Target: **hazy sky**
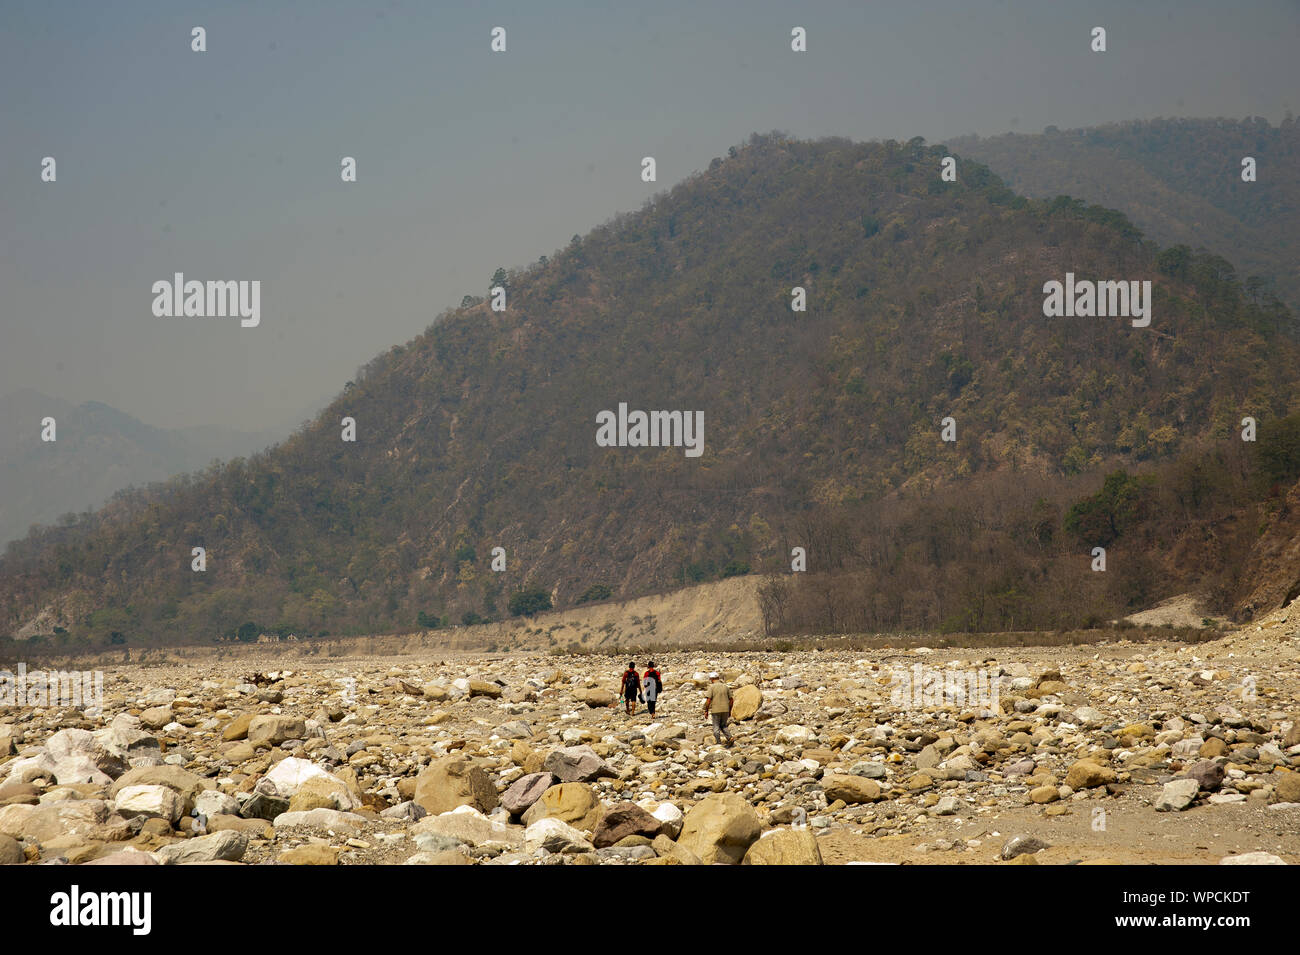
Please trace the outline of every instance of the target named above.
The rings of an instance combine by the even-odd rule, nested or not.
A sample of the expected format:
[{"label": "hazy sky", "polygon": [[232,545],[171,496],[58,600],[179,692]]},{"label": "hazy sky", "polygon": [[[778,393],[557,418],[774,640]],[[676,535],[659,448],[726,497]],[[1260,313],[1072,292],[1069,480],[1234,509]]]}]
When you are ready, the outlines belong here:
[{"label": "hazy sky", "polygon": [[[417,334],[466,293],[484,294],[495,266],[520,267],[699,169],[756,130],[869,139],[982,135],[1163,116],[1263,116],[1275,123],[1300,103],[1300,4],[1293,0],[1095,2],[872,0],[844,2],[545,0],[452,4],[433,2],[67,2],[3,0],[0,23],[0,393],[29,386],[71,401],[100,400],[162,427],[209,423],[261,430],[334,393],[370,357]],[[235,319],[157,318],[150,286],[178,271],[193,279],[261,279],[261,325],[247,330]],[[656,156],[659,183],[640,182],[640,158]],[[1108,53],[1089,51],[1090,29],[1108,28]],[[357,157],[358,183],[340,182],[341,157]],[[507,52],[488,51],[493,26],[507,28]],[[793,26],[807,28],[808,53],[789,50]],[[208,52],[190,51],[192,27],[206,27]],[[44,156],[57,159],[57,183],[39,178]]]}]

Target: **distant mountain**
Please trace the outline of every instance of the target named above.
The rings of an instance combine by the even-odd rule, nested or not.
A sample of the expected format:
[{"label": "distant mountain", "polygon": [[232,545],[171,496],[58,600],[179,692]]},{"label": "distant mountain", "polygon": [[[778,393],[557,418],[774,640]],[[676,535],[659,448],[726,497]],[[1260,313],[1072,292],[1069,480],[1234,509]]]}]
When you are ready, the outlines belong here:
[{"label": "distant mountain", "polygon": [[[986,164],[1020,194],[1043,198],[1067,195],[1121,211],[1153,240],[1165,245],[1184,244],[1194,249],[1203,247],[1231,261],[1243,275],[1272,279],[1276,292],[1294,312],[1300,311],[1300,183],[1295,174],[1300,161],[1300,125],[1289,117],[1278,127],[1259,119],[1158,119],[1063,131],[1050,127],[1041,135],[1009,134],[986,138],[966,137],[946,141],[955,153]],[[1255,159],[1255,182],[1243,182],[1243,158]]]},{"label": "distant mountain", "polygon": [[[1015,194],[981,164],[963,160],[956,183],[939,177],[947,148],[908,143],[805,142],[759,135],[634,213],[620,217],[505,279],[506,310],[471,296],[413,340],[376,357],[313,423],[270,451],[115,500],[86,520],[33,535],[0,559],[0,632],[28,635],[66,627],[69,641],[207,641],[224,634],[282,628],[301,634],[377,632],[503,615],[514,609],[637,595],[754,570],[789,573],[794,546],[808,551],[802,607],[821,606],[830,631],[852,626],[1019,626],[1027,608],[1052,607],[1048,621],[1125,609],[1168,583],[1127,569],[1123,533],[1149,499],[1144,482],[1115,479],[1081,512],[1070,501],[1094,492],[1109,468],[1146,468],[1234,437],[1244,414],[1269,422],[1300,408],[1300,355],[1286,308],[1249,295],[1226,260],[1147,242],[1121,213],[1075,201],[1034,201]],[[1151,283],[1150,327],[1131,317],[1044,317],[1045,283],[1077,280]],[[606,447],[597,425],[613,415],[615,438],[638,410],[703,415],[703,453],[684,447]],[[1107,573],[1088,573],[1089,547],[1113,544]],[[202,546],[207,570],[192,571],[191,548]],[[858,602],[841,614],[841,593]]]},{"label": "distant mountain", "polygon": [[[203,468],[216,461],[260,450],[285,434],[249,433],[207,426],[174,430],[153,427],[121,411],[96,401],[75,405],[28,388],[0,397],[0,544],[25,536],[33,524],[53,524],[62,517],[102,506],[113,493],[127,487],[163,481],[178,474]],[[42,441],[42,421],[47,417],[55,418],[55,441]]]}]

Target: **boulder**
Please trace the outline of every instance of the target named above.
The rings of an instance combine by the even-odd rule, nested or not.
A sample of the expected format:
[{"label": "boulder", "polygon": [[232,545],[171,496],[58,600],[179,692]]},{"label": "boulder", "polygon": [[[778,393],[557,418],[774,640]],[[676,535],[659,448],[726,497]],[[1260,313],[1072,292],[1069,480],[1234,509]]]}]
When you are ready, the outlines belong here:
[{"label": "boulder", "polygon": [[500,803],[510,815],[517,816],[523,814],[554,784],[554,777],[548,772],[525,774],[515,781],[500,797]]},{"label": "boulder", "polygon": [[1300,718],[1294,718],[1283,739],[1282,745],[1288,749],[1293,746],[1300,745]]},{"label": "boulder", "polygon": [[313,844],[305,844],[280,853],[278,859],[280,863],[291,865],[329,866],[338,865],[340,850],[329,846]]},{"label": "boulder", "polygon": [[229,722],[222,728],[222,740],[227,741],[236,741],[245,740],[248,735],[250,724],[256,714],[250,713],[244,713]]},{"label": "boulder", "polygon": [[[47,752],[41,751],[37,755],[17,758],[0,766],[6,774],[4,784],[5,788],[31,784],[41,781],[56,781],[55,762]],[[95,779],[108,780],[93,764],[87,762],[83,772],[92,779],[80,780],[89,782]]]},{"label": "boulder", "polygon": [[1300,773],[1289,772],[1279,774],[1274,785],[1274,793],[1272,801],[1280,803],[1300,803]]},{"label": "boulder", "polygon": [[273,820],[273,824],[276,829],[299,827],[306,827],[349,832],[366,823],[366,818],[357,814],[324,808],[317,808],[307,811],[293,811],[282,813]]},{"label": "boulder", "polygon": [[743,865],[822,865],[823,861],[816,838],[811,830],[777,829],[766,833],[750,846],[743,859]]},{"label": "boulder", "polygon": [[229,746],[222,753],[224,760],[232,766],[237,766],[255,758],[256,750],[246,742],[240,742]]},{"label": "boulder", "polygon": [[193,808],[203,815],[208,817],[219,814],[238,815],[239,807],[237,801],[231,796],[216,790],[205,790],[196,797]]},{"label": "boulder", "polygon": [[107,727],[94,732],[95,739],[110,752],[121,753],[129,760],[143,756],[160,756],[160,742],[154,737],[140,729],[140,719],[129,714],[123,713],[116,716]]},{"label": "boulder", "polygon": [[1220,860],[1219,865],[1287,865],[1286,861],[1276,855],[1260,851],[1224,857]]},{"label": "boulder", "polygon": [[1195,763],[1187,769],[1183,776],[1187,778],[1196,780],[1201,791],[1213,792],[1219,789],[1225,776],[1225,770],[1224,766],[1210,760],[1202,760]]},{"label": "boulder", "polygon": [[1229,749],[1225,741],[1218,737],[1212,736],[1203,741],[1198,750],[1197,754],[1204,759],[1212,759],[1227,755]]},{"label": "boulder", "polygon": [[662,833],[675,840],[680,834],[684,819],[682,811],[672,803],[665,802],[657,806],[651,814],[660,822]]},{"label": "boulder", "polygon": [[108,790],[108,797],[116,798],[123,789],[133,786],[165,786],[177,794],[182,802],[182,814],[189,814],[194,808],[199,795],[208,789],[211,784],[206,780],[177,766],[168,765],[138,767],[131,769],[118,778]]},{"label": "boulder", "polygon": [[247,848],[249,839],[245,833],[233,830],[225,830],[216,833],[182,841],[165,846],[155,852],[155,858],[164,865],[175,865],[192,864],[222,861],[239,861],[243,856]]},{"label": "boulder", "polygon": [[580,689],[573,691],[573,697],[579,702],[584,703],[591,708],[602,708],[612,706],[616,701],[617,697],[610,691],[598,688]]},{"label": "boulder", "polygon": [[408,800],[380,811],[381,818],[392,821],[414,823],[427,816],[427,812],[417,804]]},{"label": "boulder", "polygon": [[161,785],[130,785],[119,790],[115,797],[114,811],[128,819],[141,815],[151,818],[163,819],[174,826],[184,814],[183,800],[172,789]]},{"label": "boulder", "polygon": [[815,734],[808,727],[801,725],[790,725],[783,728],[777,732],[777,742],[792,745],[807,745],[815,740]]},{"label": "boulder", "polygon": [[723,793],[708,796],[689,810],[686,814],[678,844],[690,850],[706,864],[720,863],[739,864],[752,843],[758,839],[761,829],[761,824],[757,814],[747,801],[735,793]]},{"label": "boulder", "polygon": [[436,853],[456,848],[467,843],[465,840],[456,836],[433,832],[421,832],[413,836],[412,840],[420,851],[428,853]]},{"label": "boulder", "polygon": [[494,734],[504,739],[511,739],[526,740],[532,737],[533,733],[532,729],[524,721],[514,721],[503,724],[495,729]]},{"label": "boulder", "polygon": [[489,812],[499,804],[497,791],[491,777],[482,767],[465,757],[454,756],[436,760],[423,769],[417,777],[414,801],[432,815],[437,815],[461,806],[470,806],[484,813]]},{"label": "boulder", "polygon": [[343,781],[329,774],[317,776],[313,775],[298,786],[289,801],[289,811],[307,811],[319,808],[331,809],[348,812],[361,808],[363,803],[352,792]]},{"label": "boulder", "polygon": [[598,849],[612,846],[629,836],[640,836],[651,839],[660,833],[662,825],[659,820],[636,804],[631,802],[623,802],[609,809],[602,817],[596,827],[592,843]]},{"label": "boulder", "polygon": [[574,782],[588,782],[604,776],[613,777],[618,775],[588,745],[559,748],[548,754],[543,765],[544,770],[551,772],[561,783]]},{"label": "boulder", "polygon": [[275,793],[283,797],[293,797],[309,780],[318,779],[328,781],[346,789],[345,785],[322,766],[305,759],[287,757],[274,765],[264,778],[274,786]]},{"label": "boulder", "polygon": [[1000,858],[1007,862],[1027,854],[1031,855],[1051,846],[1049,842],[1028,834],[1016,834],[1009,838],[1003,845],[1000,852]]},{"label": "boulder", "polygon": [[604,809],[593,789],[585,783],[561,783],[546,790],[523,815],[522,820],[526,826],[542,818],[557,818],[582,830],[594,831],[598,825]]},{"label": "boulder", "polygon": [[469,865],[473,864],[466,855],[456,849],[448,849],[436,853],[426,852],[418,852],[405,861],[402,865]]},{"label": "boulder", "polygon": [[124,849],[103,855],[84,863],[90,866],[155,866],[160,864],[152,853],[128,847]]},{"label": "boulder", "polygon": [[450,812],[429,816],[416,823],[407,831],[418,846],[421,836],[427,834],[448,836],[477,847],[490,846],[499,846],[516,849],[522,842],[523,836],[521,830],[498,823],[469,806],[460,806]]},{"label": "boulder", "polygon": [[482,696],[494,699],[500,697],[502,693],[502,688],[497,684],[484,681],[470,679],[468,685],[468,693],[471,698]]},{"label": "boulder", "polygon": [[1200,788],[1199,782],[1195,779],[1177,779],[1166,783],[1155,805],[1156,811],[1180,811],[1189,807],[1194,800]]},{"label": "boulder", "polygon": [[44,843],[66,836],[85,837],[88,841],[98,835],[109,816],[110,808],[105,801],[94,799],[55,802],[37,806],[14,804],[0,808],[0,832],[15,838],[29,838]]},{"label": "boulder", "polygon": [[212,833],[228,830],[243,832],[251,838],[270,840],[274,838],[275,834],[274,828],[269,820],[257,818],[246,819],[235,815],[221,813],[207,816],[207,832]]},{"label": "boulder", "polygon": [[105,786],[128,769],[128,756],[125,750],[101,739],[90,731],[78,729],[66,729],[56,733],[45,743],[45,752],[52,762],[51,769],[59,783],[91,783]]},{"label": "boulder", "polygon": [[253,794],[239,809],[239,814],[246,819],[255,819],[272,820],[289,811],[289,800],[280,797],[258,792]]},{"label": "boulder", "polygon": [[20,843],[10,835],[0,833],[0,866],[22,864],[25,860],[23,849]]},{"label": "boulder", "polygon": [[671,860],[674,864],[693,865],[703,865],[702,860],[689,849],[680,845],[663,833],[652,840],[652,847],[659,858]]},{"label": "boulder", "polygon": [[140,724],[149,729],[159,730],[173,721],[174,713],[171,706],[157,706],[146,709],[139,714]]},{"label": "boulder", "polygon": [[592,851],[593,846],[580,831],[553,817],[546,817],[538,820],[529,825],[524,833],[524,849],[531,852],[541,849],[549,852],[573,854]]},{"label": "boulder", "polygon": [[0,807],[12,804],[25,804],[36,805],[39,801],[40,791],[34,786],[24,783],[0,784]]},{"label": "boulder", "polygon": [[646,737],[653,742],[666,742],[677,740],[686,739],[689,734],[689,728],[680,724],[670,724],[666,725],[654,724],[646,729]]},{"label": "boulder", "polygon": [[1103,766],[1091,760],[1080,760],[1072,764],[1066,776],[1065,785],[1075,790],[1097,787],[1114,783],[1117,777],[1116,772],[1108,766]]},{"label": "boulder", "polygon": [[822,787],[828,802],[842,800],[847,804],[858,804],[878,801],[881,797],[881,788],[875,781],[858,775],[839,773],[828,773],[823,776]]},{"label": "boulder", "polygon": [[254,747],[270,747],[291,739],[303,739],[307,733],[306,723],[303,719],[285,716],[270,715],[253,717],[250,721],[247,732],[247,742]]},{"label": "boulder", "polygon": [[731,719],[738,721],[750,720],[757,713],[763,702],[763,694],[757,686],[751,684],[739,687],[733,694],[732,700]]},{"label": "boulder", "polygon": [[405,862],[406,865],[437,865],[441,866],[458,865],[473,865],[474,861],[464,850],[457,848],[434,853],[425,852],[417,853]]}]

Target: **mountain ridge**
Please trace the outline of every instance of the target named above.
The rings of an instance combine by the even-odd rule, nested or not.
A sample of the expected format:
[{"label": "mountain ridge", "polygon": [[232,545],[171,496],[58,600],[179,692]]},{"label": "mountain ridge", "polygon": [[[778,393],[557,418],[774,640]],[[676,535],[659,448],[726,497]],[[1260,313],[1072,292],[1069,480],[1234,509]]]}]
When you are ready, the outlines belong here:
[{"label": "mountain ridge", "polygon": [[[1290,115],[1275,127],[1262,118],[1168,119],[1140,120],[1067,130],[1050,127],[1042,134],[1009,133],[991,137],[965,136],[945,141],[958,153],[988,165],[1020,193],[1043,199],[1064,194],[1119,210],[1161,244],[1202,247],[1232,260],[1246,275],[1268,278],[1294,314],[1300,309],[1300,188],[1292,172],[1300,161],[1300,129]],[[1242,181],[1242,160],[1248,156],[1256,162],[1254,182]],[[1261,285],[1255,294],[1265,294],[1269,289]]]},{"label": "mountain ridge", "polygon": [[[1296,410],[1295,344],[1287,311],[1247,300],[1227,261],[1181,248],[1157,249],[1120,213],[1075,201],[1036,202],[1016,195],[981,164],[962,161],[956,184],[939,179],[944,147],[910,143],[803,142],[774,134],[756,137],[633,214],[619,216],[530,268],[508,274],[505,313],[480,300],[443,314],[421,335],[374,358],[320,416],[271,451],[172,481],[165,490],[122,495],[97,515],[24,541],[0,561],[0,618],[11,632],[68,593],[97,609],[67,624],[77,639],[105,641],[114,632],[160,641],[206,641],[247,621],[299,632],[372,632],[468,615],[500,616],[511,593],[535,587],[563,606],[600,584],[621,598],[748,569],[780,570],[794,545],[806,546],[821,569],[832,550],[803,519],[814,509],[867,504],[913,489],[957,484],[976,474],[1022,471],[1082,479],[1114,463],[1165,460],[1196,441],[1229,435],[1244,412],[1275,419]],[[1156,312],[1149,330],[1107,319],[1045,320],[1042,285],[1067,273],[1154,283]],[[698,460],[673,449],[598,448],[595,417],[622,401],[636,408],[703,409],[708,437]],[[962,437],[953,445],[940,440],[941,420],[952,416]],[[789,309],[795,286],[808,292],[807,313]],[[206,548],[208,570],[190,571],[194,546]],[[505,548],[506,572],[489,569],[493,547]],[[345,416],[356,421],[357,441],[340,440]]]}]

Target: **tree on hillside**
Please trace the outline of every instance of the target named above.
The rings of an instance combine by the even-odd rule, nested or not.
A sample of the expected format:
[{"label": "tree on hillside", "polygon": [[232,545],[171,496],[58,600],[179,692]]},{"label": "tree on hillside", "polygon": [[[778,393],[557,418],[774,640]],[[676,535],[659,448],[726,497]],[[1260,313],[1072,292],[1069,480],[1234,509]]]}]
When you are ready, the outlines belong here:
[{"label": "tree on hillside", "polygon": [[531,616],[539,612],[552,609],[552,604],[549,594],[541,588],[533,587],[516,592],[509,598],[508,605],[509,612],[514,616]]},{"label": "tree on hillside", "polygon": [[1064,523],[1065,529],[1087,546],[1108,546],[1122,535],[1125,529],[1138,518],[1144,501],[1147,483],[1123,470],[1119,470],[1107,475],[1102,487],[1095,495],[1077,502],[1067,512]]},{"label": "tree on hillside", "polygon": [[603,584],[594,584],[578,597],[576,603],[581,604],[588,602],[608,599],[612,594],[611,588]]}]

